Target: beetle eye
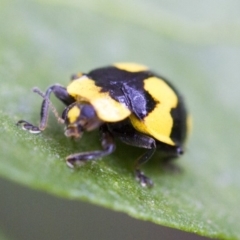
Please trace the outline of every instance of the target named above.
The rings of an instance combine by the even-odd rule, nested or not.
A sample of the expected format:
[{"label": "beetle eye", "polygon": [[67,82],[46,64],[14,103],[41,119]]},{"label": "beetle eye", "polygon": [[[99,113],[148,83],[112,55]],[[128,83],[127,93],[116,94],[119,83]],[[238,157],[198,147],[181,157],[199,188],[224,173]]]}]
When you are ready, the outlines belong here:
[{"label": "beetle eye", "polygon": [[81,116],[83,116],[88,119],[94,118],[96,115],[94,108],[90,105],[84,105],[81,109]]}]

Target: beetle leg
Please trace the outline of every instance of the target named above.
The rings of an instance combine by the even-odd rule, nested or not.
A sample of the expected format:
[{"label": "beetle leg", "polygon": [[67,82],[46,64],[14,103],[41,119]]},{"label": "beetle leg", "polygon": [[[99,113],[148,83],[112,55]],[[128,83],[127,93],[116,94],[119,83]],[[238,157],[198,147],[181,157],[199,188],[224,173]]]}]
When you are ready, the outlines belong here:
[{"label": "beetle leg", "polygon": [[92,160],[96,160],[104,156],[111,154],[115,149],[115,145],[114,140],[112,135],[108,130],[107,126],[106,125],[102,125],[100,128],[101,139],[101,143],[103,150],[99,150],[87,152],[72,154],[67,157],[66,160],[67,165],[72,168],[76,166],[80,166],[87,162]]},{"label": "beetle leg", "polygon": [[[44,99],[42,103],[40,115],[40,120],[39,129],[42,131],[46,128],[47,124],[49,111],[50,101],[50,96],[52,92],[53,92],[56,97],[57,98],[62,101],[65,105],[69,105],[75,101],[68,93],[66,89],[66,88],[63,87],[57,84],[50,86],[46,91],[44,97]],[[34,89],[35,91],[35,92],[39,93],[38,89]]]},{"label": "beetle leg", "polygon": [[37,134],[41,132],[42,131],[38,128],[40,127],[35,126],[28,122],[24,120],[19,120],[16,124],[17,126],[21,126],[23,130],[29,131],[30,133]]},{"label": "beetle leg", "polygon": [[143,135],[139,133],[135,133],[133,138],[130,134],[130,136],[121,136],[123,137],[118,136],[121,141],[127,144],[143,148],[147,148],[148,150],[136,160],[134,166],[134,170],[135,176],[138,182],[144,187],[149,187],[153,186],[153,184],[152,180],[143,173],[140,169],[140,167],[148,161],[153,155],[156,149],[156,144],[154,139],[148,136]]},{"label": "beetle leg", "polygon": [[51,105],[50,98],[51,93],[53,92],[55,96],[65,104],[68,105],[74,102],[74,98],[70,96],[65,88],[57,84],[51,86],[47,89],[45,93],[42,93],[39,89],[35,88],[32,90],[37,93],[44,98],[42,102],[40,116],[40,122],[39,126],[35,126],[32,124],[24,120],[17,121],[17,125],[21,125],[24,130],[27,130],[32,133],[39,133],[45,129],[47,125],[48,118],[49,106],[53,108],[54,115],[55,114],[59,120],[62,120],[58,115],[54,107],[49,105]]},{"label": "beetle leg", "polygon": [[[143,187],[151,187],[153,186],[153,182],[152,181],[149,177],[145,176],[145,175],[140,169],[140,167],[144,164],[152,157],[155,152],[156,149],[155,140],[153,141],[155,142],[150,141],[153,140],[154,139],[149,139],[150,140],[149,145],[150,144],[151,148],[149,149],[142,155],[136,160],[135,165],[135,176],[136,178],[140,183]],[[152,142],[151,144],[150,142]]]},{"label": "beetle leg", "polygon": [[127,122],[126,120],[121,122],[108,125],[111,132],[111,133],[123,142],[129,145],[133,146],[147,149],[147,151],[137,159],[134,165],[134,171],[136,178],[140,183],[141,185],[145,187],[146,186],[151,187],[153,184],[152,180],[145,175],[140,169],[140,167],[144,164],[151,158],[154,153],[156,149],[156,144],[155,140],[151,137],[145,135],[138,132],[130,125],[128,121]]}]

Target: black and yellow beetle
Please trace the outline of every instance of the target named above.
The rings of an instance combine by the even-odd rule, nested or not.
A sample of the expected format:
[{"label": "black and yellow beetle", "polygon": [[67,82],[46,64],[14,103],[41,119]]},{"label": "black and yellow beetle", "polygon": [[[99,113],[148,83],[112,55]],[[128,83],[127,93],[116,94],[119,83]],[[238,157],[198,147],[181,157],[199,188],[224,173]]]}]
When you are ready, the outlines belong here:
[{"label": "black and yellow beetle", "polygon": [[47,124],[49,106],[52,107],[56,115],[55,110],[50,101],[51,92],[66,105],[61,118],[58,117],[61,122],[66,123],[65,136],[73,138],[77,138],[81,137],[84,131],[91,131],[97,128],[100,129],[102,150],[78,153],[70,155],[66,158],[67,164],[70,168],[81,165],[86,162],[97,159],[110,154],[115,150],[114,138],[116,137],[125,143],[133,146],[147,149],[146,152],[137,159],[134,170],[137,180],[144,186],[150,186],[153,184],[150,178],[146,177],[139,167],[148,161],[157,149],[168,159],[175,158],[182,154],[187,132],[187,121],[188,117],[184,102],[181,96],[172,84],[163,78],[149,70],[143,65],[132,63],[118,63],[111,66],[95,69],[86,74],[80,73],[72,76],[72,80],[66,88],[56,84],[50,86],[44,94],[36,88],[33,90],[43,97],[40,122],[39,127],[33,125],[23,120],[18,121],[17,125],[21,125],[23,129],[33,133],[38,133],[44,130]]}]

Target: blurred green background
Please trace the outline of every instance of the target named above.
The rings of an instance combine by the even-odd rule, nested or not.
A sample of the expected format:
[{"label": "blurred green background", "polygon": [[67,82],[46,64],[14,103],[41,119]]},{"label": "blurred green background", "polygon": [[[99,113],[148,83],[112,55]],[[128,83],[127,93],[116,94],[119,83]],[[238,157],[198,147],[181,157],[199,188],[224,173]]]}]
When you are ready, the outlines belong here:
[{"label": "blurred green background", "polygon": [[[133,219],[124,214],[114,212],[86,203],[58,198],[8,182],[7,179],[62,196],[90,201],[122,211],[131,215],[208,236],[229,239],[240,239],[239,224],[240,220],[239,209],[240,195],[239,128],[240,110],[239,106],[240,72],[240,4],[237,0],[183,1],[165,0],[98,0],[50,0],[46,1],[34,0],[0,0],[0,107],[0,145],[1,149],[0,166],[0,173],[3,178],[0,182],[0,230],[10,239],[140,239],[204,239],[204,237]],[[54,160],[62,159],[71,151],[87,150],[90,145],[95,149],[98,145],[94,134],[81,143],[81,148],[75,144],[68,143],[54,119],[50,119],[50,130],[43,136],[31,136],[16,129],[14,123],[21,118],[34,122],[38,122],[40,99],[30,91],[33,85],[43,89],[56,82],[66,85],[71,74],[80,71],[86,72],[91,69],[120,61],[130,61],[142,63],[171,80],[178,87],[185,97],[194,120],[194,127],[190,139],[186,155],[177,164],[183,171],[176,175],[152,169],[152,165],[145,168],[156,184],[151,192],[140,188],[132,179],[130,163],[122,163],[122,159],[131,160],[127,150],[121,145],[117,153],[98,164],[87,166],[75,174],[71,174],[62,162]],[[156,203],[148,213],[147,206],[152,198]],[[133,149],[133,156],[137,157],[138,151]],[[150,196],[144,201],[140,200],[145,196]],[[111,181],[118,184],[112,186]],[[103,192],[109,187],[109,192]]]}]

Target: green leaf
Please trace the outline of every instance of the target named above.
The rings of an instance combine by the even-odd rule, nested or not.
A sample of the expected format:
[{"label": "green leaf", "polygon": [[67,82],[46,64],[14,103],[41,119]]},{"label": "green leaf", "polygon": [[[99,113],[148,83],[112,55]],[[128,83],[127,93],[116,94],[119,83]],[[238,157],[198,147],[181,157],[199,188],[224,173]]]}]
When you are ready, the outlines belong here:
[{"label": "green leaf", "polygon": [[6,240],[10,238],[7,238],[1,231],[0,234],[0,240]]},{"label": "green leaf", "polygon": [[[239,139],[240,131],[239,126],[240,112],[239,103],[240,23],[239,10],[240,4],[237,0],[203,2],[186,0],[178,2],[172,1],[102,0],[40,1],[18,0],[12,1],[2,0],[0,4],[1,35],[0,42],[0,79],[1,83],[0,92],[1,103],[0,120],[0,144],[1,148],[0,175],[8,179],[70,199],[79,199],[127,213],[134,217],[206,236],[225,239],[240,239],[239,221],[240,183]],[[51,114],[48,129],[40,135],[32,135],[16,127],[15,123],[20,119],[25,119],[33,123],[38,123],[41,98],[30,91],[32,87],[37,86],[44,90],[50,85],[57,82],[66,85],[71,74],[80,71],[86,72],[92,68],[106,65],[118,61],[131,61],[146,64],[171,80],[185,96],[194,121],[194,126],[186,154],[175,164],[172,172],[158,164],[158,155],[144,167],[144,171],[153,179],[155,185],[151,190],[140,187],[133,177],[132,164],[142,151],[119,143],[116,152],[100,161],[89,163],[75,171],[67,168],[64,159],[68,154],[99,148],[98,134],[94,132],[87,134],[78,142],[73,142],[63,136],[63,126],[56,124],[56,120]],[[63,106],[54,101],[60,112]]]}]

